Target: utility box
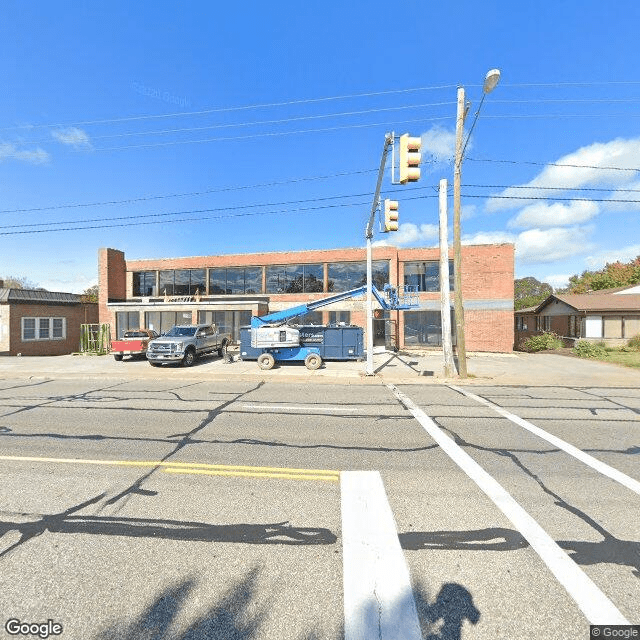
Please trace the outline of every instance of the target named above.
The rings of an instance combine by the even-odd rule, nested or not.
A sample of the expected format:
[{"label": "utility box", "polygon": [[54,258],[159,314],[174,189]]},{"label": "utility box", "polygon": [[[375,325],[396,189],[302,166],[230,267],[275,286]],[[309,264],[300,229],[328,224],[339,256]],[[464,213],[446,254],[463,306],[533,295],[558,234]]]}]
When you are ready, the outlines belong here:
[{"label": "utility box", "polygon": [[[351,325],[301,325],[295,327],[299,333],[299,346],[304,347],[317,347],[322,360],[359,360],[364,358],[364,352],[363,329],[359,326]],[[257,360],[264,349],[252,347],[251,330],[248,326],[240,330],[240,355],[243,360]]]}]

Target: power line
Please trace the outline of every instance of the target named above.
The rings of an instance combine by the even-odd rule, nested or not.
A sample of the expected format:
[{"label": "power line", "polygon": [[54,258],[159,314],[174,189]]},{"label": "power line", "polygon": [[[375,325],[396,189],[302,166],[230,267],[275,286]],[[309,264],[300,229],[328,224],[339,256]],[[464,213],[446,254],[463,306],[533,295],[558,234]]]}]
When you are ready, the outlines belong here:
[{"label": "power line", "polygon": [[635,172],[640,171],[640,168],[602,166],[590,165],[582,165],[563,163],[533,161],[517,160],[495,159],[490,159],[472,158],[468,157],[464,160],[475,162],[501,163],[508,164],[524,164],[540,166],[550,166],[574,168],[584,168],[602,170],[626,171]]},{"label": "power line", "polygon": [[[146,218],[156,218],[195,213],[206,213],[218,210],[216,209],[205,209],[187,210],[148,214],[137,214],[104,218],[84,219],[80,221],[71,220],[21,224],[9,225],[3,225],[4,229],[43,227],[66,224],[76,224],[90,222],[103,222],[117,220],[130,220]],[[321,202],[340,199],[344,200],[350,198],[370,196],[370,192],[365,193],[349,194],[310,198],[278,202],[270,202],[254,203],[222,208],[226,211],[230,211],[262,207],[281,206],[314,202]],[[437,190],[435,185],[427,186],[394,189],[385,192],[391,194],[409,191],[430,189]],[[351,203],[343,203],[348,206]]]},{"label": "power line", "polygon": [[640,189],[614,188],[599,188],[577,187],[569,187],[559,186],[555,187],[545,186],[534,186],[516,185],[512,186],[508,185],[483,185],[465,184],[464,187],[477,188],[488,188],[511,189],[547,190],[564,191],[582,191],[605,192],[635,192],[640,193]]},{"label": "power line", "polygon": [[34,212],[72,208],[79,208],[117,205],[182,197],[189,197],[240,190],[270,187],[309,181],[317,181],[339,177],[358,175],[375,172],[379,169],[366,169],[364,170],[338,173],[321,176],[303,177],[271,182],[214,188],[201,191],[137,197],[118,200],[84,203],[76,203],[29,208],[11,209],[0,210],[0,214]]},{"label": "power line", "polygon": [[[247,122],[218,124],[199,127],[187,127],[172,129],[131,132],[95,136],[91,136],[91,141],[96,140],[149,135],[161,135],[227,128],[242,127],[269,124],[281,124],[300,121],[359,115],[408,109],[454,105],[455,101],[447,102],[415,104],[365,110],[324,114]],[[21,144],[37,144],[51,142],[50,138],[35,140],[21,141]]]},{"label": "power line", "polygon": [[203,143],[223,141],[246,140],[268,137],[278,137],[282,136],[353,129],[381,126],[391,127],[401,124],[419,122],[430,122],[446,120],[455,120],[455,115],[449,116],[410,119],[392,122],[382,122],[361,124],[345,125],[323,128],[300,130],[296,130],[281,132],[272,132],[234,136],[225,136],[213,138],[194,140],[172,141],[135,145],[127,145],[112,147],[100,147],[90,149],[93,151],[112,151],[125,150],[139,148],[148,148],[178,145]]},{"label": "power line", "polygon": [[463,197],[468,198],[500,199],[517,200],[537,200],[568,201],[602,202],[613,203],[636,203],[640,204],[640,200],[628,199],[587,198],[573,197],[569,198],[561,197],[522,196],[511,196],[491,195],[463,194]]},{"label": "power line", "polygon": [[280,102],[256,104],[230,107],[213,108],[204,110],[187,112],[179,112],[168,114],[148,114],[106,119],[77,121],[64,123],[54,123],[35,125],[24,125],[13,127],[0,128],[0,131],[8,131],[26,129],[83,126],[101,124],[108,124],[153,119],[158,119],[189,116],[204,115],[215,113],[224,113],[256,109],[316,103],[366,97],[370,97],[444,89],[453,89],[457,85],[442,85],[435,86],[400,89],[355,94],[351,94],[305,99],[300,99]]}]

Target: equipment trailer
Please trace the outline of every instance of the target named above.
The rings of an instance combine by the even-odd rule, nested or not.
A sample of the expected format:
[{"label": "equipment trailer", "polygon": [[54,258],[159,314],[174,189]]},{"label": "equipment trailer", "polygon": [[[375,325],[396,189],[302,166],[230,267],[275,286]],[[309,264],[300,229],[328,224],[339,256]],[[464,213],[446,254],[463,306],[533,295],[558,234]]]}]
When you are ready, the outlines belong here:
[{"label": "equipment trailer", "polygon": [[[304,361],[306,367],[311,370],[318,369],[322,363],[322,358],[318,347],[301,344],[300,329],[288,325],[289,321],[296,317],[330,304],[366,293],[367,287],[363,286],[355,289],[301,305],[285,310],[279,311],[260,317],[251,317],[251,348],[261,351],[257,358],[258,366],[265,370],[271,369],[276,362]],[[397,289],[385,284],[383,295],[372,285],[372,293],[384,310],[408,309],[417,306],[417,296],[416,287],[404,286],[403,295],[399,297]]]}]

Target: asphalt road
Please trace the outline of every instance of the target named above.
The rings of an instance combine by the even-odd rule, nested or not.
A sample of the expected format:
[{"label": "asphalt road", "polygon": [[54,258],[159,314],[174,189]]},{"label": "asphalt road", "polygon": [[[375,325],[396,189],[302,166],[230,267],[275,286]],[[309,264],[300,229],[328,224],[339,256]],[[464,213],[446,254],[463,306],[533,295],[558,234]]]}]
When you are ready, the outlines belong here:
[{"label": "asphalt road", "polygon": [[[260,381],[4,379],[0,379],[0,638],[10,638],[5,621],[60,623],[63,639],[196,640],[207,638],[321,640],[342,638],[357,617],[369,617],[370,637],[401,637],[382,633],[385,619],[392,625],[415,615],[424,640],[525,638],[551,640],[589,638],[589,622],[621,619],[640,624],[640,390],[634,388],[473,386],[470,393],[445,385],[336,385],[286,384]],[[384,567],[368,613],[349,604],[378,564]],[[385,499],[358,494],[378,472],[392,517],[392,540],[385,536]],[[396,565],[408,568],[409,600],[395,571]],[[364,505],[368,516],[347,525],[349,514]],[[371,562],[356,549],[376,549]],[[581,461],[566,443],[591,456]],[[402,551],[384,561],[393,542]],[[351,538],[359,525],[364,542]],[[354,566],[358,580],[345,579]],[[545,430],[534,435],[525,424]],[[495,406],[514,414],[505,418]]]}]

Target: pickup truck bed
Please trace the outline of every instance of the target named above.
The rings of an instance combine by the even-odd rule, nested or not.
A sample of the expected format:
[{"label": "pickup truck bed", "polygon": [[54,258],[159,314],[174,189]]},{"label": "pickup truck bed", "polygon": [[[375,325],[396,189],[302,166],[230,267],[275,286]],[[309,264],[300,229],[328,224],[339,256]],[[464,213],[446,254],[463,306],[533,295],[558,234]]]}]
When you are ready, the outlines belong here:
[{"label": "pickup truck bed", "polygon": [[111,346],[111,352],[116,361],[122,361],[125,356],[138,357],[145,357],[149,342],[157,336],[156,331],[146,330],[136,330],[134,331],[126,331],[122,339],[112,341]]}]

